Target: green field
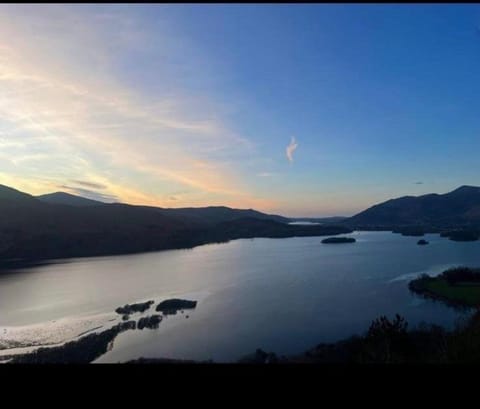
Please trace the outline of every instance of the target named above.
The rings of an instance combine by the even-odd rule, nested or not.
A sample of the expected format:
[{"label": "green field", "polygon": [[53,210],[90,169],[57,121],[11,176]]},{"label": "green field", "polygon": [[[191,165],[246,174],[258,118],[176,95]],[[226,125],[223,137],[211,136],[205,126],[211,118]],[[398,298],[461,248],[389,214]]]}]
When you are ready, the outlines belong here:
[{"label": "green field", "polygon": [[470,306],[476,306],[480,305],[480,286],[469,283],[461,284],[453,286],[449,285],[446,280],[442,278],[431,280],[425,283],[425,289],[441,297]]}]

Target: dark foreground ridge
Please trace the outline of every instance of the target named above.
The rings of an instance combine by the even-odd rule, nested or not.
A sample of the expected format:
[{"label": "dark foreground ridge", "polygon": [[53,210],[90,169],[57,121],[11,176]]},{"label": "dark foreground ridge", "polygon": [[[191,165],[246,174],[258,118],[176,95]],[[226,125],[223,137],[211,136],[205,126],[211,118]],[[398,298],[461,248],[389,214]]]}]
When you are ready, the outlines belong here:
[{"label": "dark foreground ridge", "polygon": [[334,343],[322,343],[300,355],[287,357],[265,352],[260,349],[253,354],[242,359],[241,363],[334,364],[459,364],[480,364],[480,311],[477,311],[472,317],[460,324],[452,331],[447,331],[443,328],[435,325],[421,324],[412,330],[408,330],[408,323],[404,318],[398,315],[391,321],[385,315],[373,321],[366,334],[362,336],[356,336]]},{"label": "dark foreground ridge", "polygon": [[125,364],[181,364],[203,364],[214,363],[210,360],[211,361],[205,361],[183,360],[178,359],[160,358],[140,358],[138,359],[137,359],[125,362]]}]

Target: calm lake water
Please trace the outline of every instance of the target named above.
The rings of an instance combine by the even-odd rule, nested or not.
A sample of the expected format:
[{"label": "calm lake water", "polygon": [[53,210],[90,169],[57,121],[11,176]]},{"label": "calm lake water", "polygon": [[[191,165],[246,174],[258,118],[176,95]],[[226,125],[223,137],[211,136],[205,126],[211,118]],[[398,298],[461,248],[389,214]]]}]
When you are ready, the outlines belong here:
[{"label": "calm lake water", "polygon": [[434,275],[453,265],[480,266],[480,242],[453,242],[435,235],[426,235],[429,246],[417,246],[417,237],[406,237],[388,232],[355,232],[356,244],[321,244],[322,237],[310,237],[279,239],[247,239],[186,249],[134,255],[76,259],[0,274],[0,326],[25,325],[68,317],[113,311],[117,306],[148,299],[158,300],[175,297],[198,300],[197,309],[164,319],[157,330],[127,331],[116,338],[113,349],[96,362],[116,362],[142,357],[156,357],[224,361],[235,360],[260,348],[280,354],[298,353],[321,342],[329,342],[365,332],[372,320],[383,314],[392,317],[396,313],[404,315],[412,326],[423,321],[451,327],[461,314],[438,302],[424,300],[410,293],[406,285],[410,279],[424,272]]}]

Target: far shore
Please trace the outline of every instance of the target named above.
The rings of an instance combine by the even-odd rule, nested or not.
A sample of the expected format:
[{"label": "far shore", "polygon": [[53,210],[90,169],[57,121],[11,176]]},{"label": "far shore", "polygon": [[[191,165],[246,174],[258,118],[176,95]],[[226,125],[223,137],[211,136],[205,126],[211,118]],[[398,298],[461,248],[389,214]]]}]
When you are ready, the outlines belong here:
[{"label": "far shore", "polygon": [[[207,245],[222,244],[237,240],[242,240],[259,238],[280,239],[298,237],[315,237],[336,236],[361,232],[385,232],[398,233],[395,229],[381,228],[367,228],[363,229],[357,229],[344,232],[335,233],[290,235],[277,237],[263,235],[243,237],[238,237],[221,241],[209,241],[187,246],[170,247],[159,249],[139,251],[109,252],[98,254],[91,254],[70,256],[50,258],[23,259],[19,258],[13,259],[0,259],[0,274],[9,272],[14,270],[31,268],[41,266],[57,263],[65,263],[69,260],[93,258],[136,255],[177,250],[188,250]],[[434,232],[427,232],[424,234],[436,234],[454,241],[448,234],[438,231]]]},{"label": "far shore", "polygon": [[[232,231],[228,231],[224,232],[220,230],[208,230],[204,238],[205,231],[192,233],[199,233],[199,238],[193,239],[188,235],[189,239],[185,240],[175,241],[169,244],[163,244],[158,246],[158,248],[144,249],[134,249],[130,250],[126,248],[119,250],[103,250],[94,252],[87,250],[80,250],[76,252],[67,254],[57,254],[51,257],[47,256],[22,258],[17,257],[13,258],[0,258],[0,273],[3,271],[9,271],[21,268],[35,267],[39,265],[50,264],[56,261],[71,259],[140,254],[172,250],[189,250],[203,245],[227,243],[234,240],[243,239],[266,238],[277,239],[297,237],[321,237],[352,233],[354,231],[348,227],[337,225],[289,225],[285,223],[270,222],[266,224],[260,220],[248,221],[254,223],[253,227],[243,225],[244,221],[236,221],[240,224],[234,226]],[[259,222],[259,226],[254,225]]]}]

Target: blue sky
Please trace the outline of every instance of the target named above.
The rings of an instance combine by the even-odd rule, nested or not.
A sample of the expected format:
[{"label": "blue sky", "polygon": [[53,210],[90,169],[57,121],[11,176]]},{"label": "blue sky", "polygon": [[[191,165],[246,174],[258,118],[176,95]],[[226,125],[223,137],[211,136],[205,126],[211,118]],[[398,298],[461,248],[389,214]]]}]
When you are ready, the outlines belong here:
[{"label": "blue sky", "polygon": [[[167,207],[219,205],[246,207],[293,216],[351,215],[379,201],[408,194],[443,193],[465,184],[479,185],[480,118],[477,99],[480,94],[480,7],[476,5],[269,5],[69,5],[0,5],[0,115],[0,182],[37,194],[63,189],[89,196]],[[294,137],[297,144],[290,161],[285,150]],[[88,191],[79,181],[93,184]]]}]

